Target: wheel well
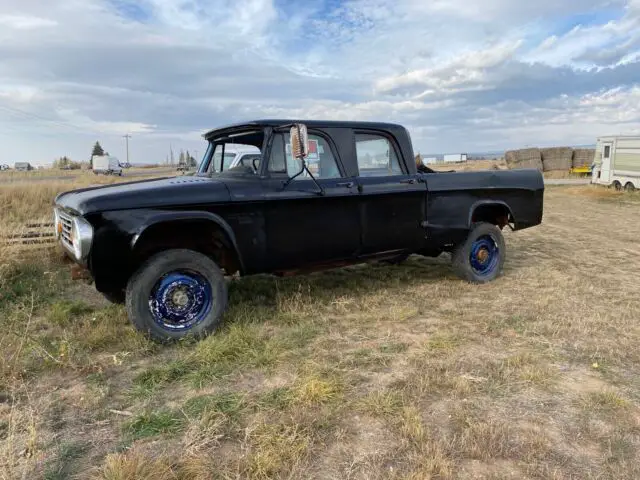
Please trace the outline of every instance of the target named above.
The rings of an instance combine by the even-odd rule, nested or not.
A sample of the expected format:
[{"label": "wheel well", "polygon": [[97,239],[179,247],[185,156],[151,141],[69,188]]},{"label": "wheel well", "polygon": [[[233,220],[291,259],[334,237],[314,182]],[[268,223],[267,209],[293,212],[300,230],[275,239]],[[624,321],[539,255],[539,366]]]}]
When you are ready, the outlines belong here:
[{"label": "wheel well", "polygon": [[145,230],[136,243],[133,254],[134,254],[135,269],[146,260],[155,254],[170,249],[177,248],[193,250],[208,256],[228,275],[232,275],[241,270],[241,265],[238,253],[227,233],[220,225],[206,220],[201,221],[171,221],[153,225]]},{"label": "wheel well", "polygon": [[471,218],[472,223],[486,222],[497,226],[503,228],[510,223],[516,222],[510,210],[506,205],[497,203],[485,204],[477,206],[473,212]]}]

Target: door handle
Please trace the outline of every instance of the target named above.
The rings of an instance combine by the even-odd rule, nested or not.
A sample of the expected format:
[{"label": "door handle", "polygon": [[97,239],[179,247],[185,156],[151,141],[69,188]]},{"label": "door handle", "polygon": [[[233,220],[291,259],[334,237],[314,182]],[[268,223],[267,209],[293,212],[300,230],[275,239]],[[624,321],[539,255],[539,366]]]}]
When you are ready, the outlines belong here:
[{"label": "door handle", "polygon": [[401,180],[400,183],[403,184],[409,184],[413,185],[413,184],[417,183],[417,180],[415,179],[409,179],[405,180]]},{"label": "door handle", "polygon": [[338,187],[353,188],[354,186],[354,182],[344,182],[342,183],[337,183],[336,186]]}]

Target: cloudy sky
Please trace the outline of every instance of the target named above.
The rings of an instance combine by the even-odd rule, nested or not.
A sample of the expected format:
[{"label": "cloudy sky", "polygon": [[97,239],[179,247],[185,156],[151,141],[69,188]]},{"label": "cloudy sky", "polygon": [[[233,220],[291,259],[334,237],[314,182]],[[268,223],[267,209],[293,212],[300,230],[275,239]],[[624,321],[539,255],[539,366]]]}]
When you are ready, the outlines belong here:
[{"label": "cloudy sky", "polygon": [[212,127],[252,118],[364,119],[400,122],[409,127],[417,152],[488,151],[530,145],[591,144],[601,134],[640,134],[640,0],[393,0],[0,0],[0,164],[23,160],[46,164],[62,154],[86,160],[93,142],[99,139],[109,152],[124,158],[124,134],[130,133],[132,160],[142,162],[164,161],[170,147],[204,151],[201,133]]}]

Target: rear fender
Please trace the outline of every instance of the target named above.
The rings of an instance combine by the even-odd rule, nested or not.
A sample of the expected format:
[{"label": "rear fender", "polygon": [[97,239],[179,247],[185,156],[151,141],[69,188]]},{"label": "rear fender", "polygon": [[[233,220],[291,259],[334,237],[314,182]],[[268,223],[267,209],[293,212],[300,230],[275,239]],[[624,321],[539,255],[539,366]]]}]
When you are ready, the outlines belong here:
[{"label": "rear fender", "polygon": [[[507,222],[499,227],[504,227],[508,223],[516,223],[515,222],[515,218],[513,214],[512,209],[504,201],[498,200],[482,200],[473,204],[470,209],[467,225],[470,229],[473,223],[473,219],[476,213],[479,208],[488,207],[492,207],[494,206],[506,209],[508,215]],[[509,217],[511,221],[509,221]]]}]

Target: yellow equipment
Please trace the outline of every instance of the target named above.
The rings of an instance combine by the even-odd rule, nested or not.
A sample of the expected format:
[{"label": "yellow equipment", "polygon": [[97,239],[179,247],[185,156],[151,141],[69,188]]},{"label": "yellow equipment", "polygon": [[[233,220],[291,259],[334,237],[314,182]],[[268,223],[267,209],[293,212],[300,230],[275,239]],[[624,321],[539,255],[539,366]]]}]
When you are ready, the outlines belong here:
[{"label": "yellow equipment", "polygon": [[590,166],[583,166],[581,167],[575,167],[570,169],[570,173],[572,174],[585,175],[591,175],[592,171]]}]

